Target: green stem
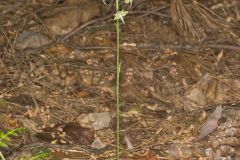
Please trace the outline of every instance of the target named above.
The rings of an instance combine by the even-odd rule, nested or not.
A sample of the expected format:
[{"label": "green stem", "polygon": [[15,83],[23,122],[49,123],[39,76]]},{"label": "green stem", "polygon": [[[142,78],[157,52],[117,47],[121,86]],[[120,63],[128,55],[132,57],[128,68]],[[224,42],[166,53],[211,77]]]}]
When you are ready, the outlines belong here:
[{"label": "green stem", "polygon": [[0,156],[1,160],[5,160],[4,156],[3,156],[2,152],[0,152]]},{"label": "green stem", "polygon": [[[120,90],[119,92],[120,84],[120,72],[121,68],[120,59],[120,26],[118,18],[116,21],[116,39],[117,37],[116,46],[117,46],[116,51],[116,117],[117,121],[116,128],[116,155],[117,160],[121,159],[120,158],[120,96],[119,98]],[[119,10],[119,0],[116,0],[115,4],[116,8],[116,14]]]}]

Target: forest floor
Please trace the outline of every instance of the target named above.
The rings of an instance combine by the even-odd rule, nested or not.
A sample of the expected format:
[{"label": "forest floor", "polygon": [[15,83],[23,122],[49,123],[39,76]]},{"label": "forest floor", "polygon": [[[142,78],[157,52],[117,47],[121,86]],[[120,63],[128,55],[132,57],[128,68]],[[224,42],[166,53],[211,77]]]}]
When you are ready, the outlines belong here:
[{"label": "forest floor", "polygon": [[[240,28],[240,5],[238,0],[193,1],[167,0],[135,0],[132,8],[123,7],[130,12],[125,19],[126,24],[121,25],[120,51],[121,55],[121,132],[121,160],[154,160],[161,159],[165,160],[184,159],[240,159]],[[15,128],[25,128],[21,133],[7,141],[8,147],[0,148],[1,152],[6,159],[16,160],[42,152],[50,152],[50,159],[57,160],[68,159],[89,160],[114,159],[115,153],[115,131],[116,127],[115,106],[115,60],[116,38],[115,25],[113,20],[114,2],[104,5],[101,0],[60,0],[0,0],[0,47],[0,131],[3,133]]]}]

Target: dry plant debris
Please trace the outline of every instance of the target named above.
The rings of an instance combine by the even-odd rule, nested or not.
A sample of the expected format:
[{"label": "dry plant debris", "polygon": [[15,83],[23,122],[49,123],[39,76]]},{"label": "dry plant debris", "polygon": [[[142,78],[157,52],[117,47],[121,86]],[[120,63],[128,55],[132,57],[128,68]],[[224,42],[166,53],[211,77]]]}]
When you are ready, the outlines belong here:
[{"label": "dry plant debris", "polygon": [[217,129],[218,125],[218,122],[221,117],[222,112],[223,110],[221,106],[217,107],[216,108],[214,111],[209,117],[206,121],[202,127],[201,125],[201,127],[198,132],[199,132],[198,140],[203,138],[210,134],[211,133],[216,129]]},{"label": "dry plant debris", "polygon": [[91,144],[93,141],[94,136],[94,132],[90,129],[81,127],[79,124],[75,123],[68,123],[66,124],[57,124],[57,125],[53,127],[43,128],[42,131],[36,134],[36,137],[43,140],[54,143],[62,144],[66,144],[71,143],[69,144],[87,145]]},{"label": "dry plant debris", "polygon": [[239,118],[238,116],[236,117],[232,117],[227,119],[227,121],[221,124],[215,134],[209,138],[209,147],[211,148],[207,148],[206,151],[208,154],[209,158],[217,159],[224,158],[228,158],[239,159],[240,157],[239,152],[240,138],[239,140],[240,127]]},{"label": "dry plant debris", "polygon": [[[170,1],[166,0],[135,0],[126,20],[126,24],[121,26],[121,46],[122,60],[121,83],[121,143],[123,160],[166,159],[202,159],[222,157],[239,159],[239,118],[240,83],[239,79],[240,71],[240,54],[239,2],[235,0],[230,1],[224,0],[209,1],[205,0],[192,1],[174,0]],[[15,139],[16,144],[10,144],[10,149],[0,149],[3,154],[10,159],[18,154],[30,154],[32,149],[42,147],[50,149],[54,159],[109,159],[115,157],[115,114],[114,109],[115,95],[114,91],[115,81],[115,59],[114,55],[115,33],[112,21],[113,2],[108,1],[110,5],[104,6],[101,1],[93,0],[21,0],[17,2],[13,0],[0,0],[0,109],[1,131],[18,127],[26,127],[30,131]]]}]

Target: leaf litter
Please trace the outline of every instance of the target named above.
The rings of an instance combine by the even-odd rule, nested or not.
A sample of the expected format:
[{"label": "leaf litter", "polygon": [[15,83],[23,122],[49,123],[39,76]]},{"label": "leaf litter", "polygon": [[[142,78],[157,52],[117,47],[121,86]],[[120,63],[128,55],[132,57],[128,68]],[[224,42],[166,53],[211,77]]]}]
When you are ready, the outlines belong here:
[{"label": "leaf litter", "polygon": [[[239,9],[235,0],[231,1],[219,0],[213,2],[203,1],[193,2],[177,0],[171,2],[154,0],[148,1],[135,0],[125,20],[126,24],[122,26],[121,52],[122,56],[121,87],[121,147],[123,160],[160,159],[208,159],[232,157],[236,159],[240,158],[239,143],[239,109],[240,89],[239,72],[240,68],[239,43]],[[32,146],[44,146],[52,151],[52,156],[56,159],[70,158],[81,159],[106,159],[113,158],[115,154],[115,121],[114,110],[115,60],[114,53],[115,35],[114,26],[111,18],[103,15],[112,15],[111,1],[107,7],[102,2],[81,0],[66,0],[62,1],[48,0],[41,1],[35,0],[21,0],[21,2],[7,1],[0,1],[1,21],[2,26],[0,37],[0,93],[1,131],[16,127],[25,127],[30,129],[29,133],[21,137],[17,137],[20,148],[31,151]],[[2,151],[8,158],[15,157],[16,153],[21,154],[16,148],[12,146],[11,153],[6,150]]]}]

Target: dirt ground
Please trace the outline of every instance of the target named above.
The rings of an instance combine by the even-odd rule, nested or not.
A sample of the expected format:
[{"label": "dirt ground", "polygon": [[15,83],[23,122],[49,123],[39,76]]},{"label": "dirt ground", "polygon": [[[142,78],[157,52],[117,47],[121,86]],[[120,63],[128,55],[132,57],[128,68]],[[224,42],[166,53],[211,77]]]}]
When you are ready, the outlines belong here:
[{"label": "dirt ground", "polygon": [[[218,160],[229,159],[240,160],[240,19],[240,0],[216,0],[212,1],[202,0],[195,1],[187,0],[134,0],[133,7],[121,6],[130,12],[125,19],[126,24],[121,24],[121,88],[121,160],[179,160],[210,159]],[[11,138],[7,147],[0,149],[5,158],[11,160],[23,160],[23,156],[27,157],[39,152],[50,152],[50,157],[45,159],[61,160],[65,159],[90,160],[114,159],[115,153],[115,132],[116,127],[115,108],[115,58],[116,40],[115,25],[113,20],[114,6],[115,1],[106,1],[107,6],[100,0],[0,0],[0,121],[0,131],[4,132],[16,128],[25,128],[19,135]]]}]

